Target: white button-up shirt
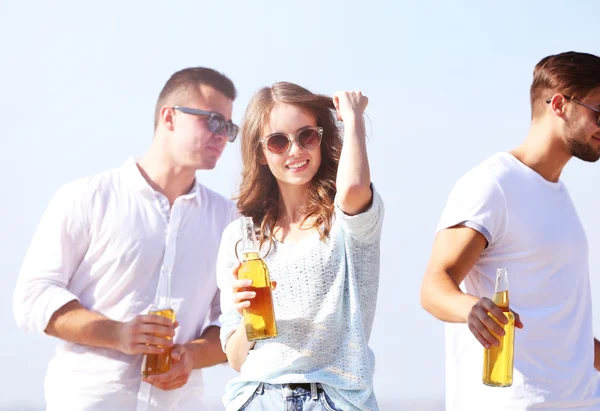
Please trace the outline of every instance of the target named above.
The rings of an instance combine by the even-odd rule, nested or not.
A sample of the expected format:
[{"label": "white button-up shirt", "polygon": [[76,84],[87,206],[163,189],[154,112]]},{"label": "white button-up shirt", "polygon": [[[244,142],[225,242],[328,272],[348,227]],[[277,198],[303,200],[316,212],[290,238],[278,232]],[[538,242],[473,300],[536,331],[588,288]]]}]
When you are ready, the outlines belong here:
[{"label": "white button-up shirt", "polygon": [[[40,222],[22,266],[14,296],[14,313],[18,324],[23,330],[43,332],[54,312],[69,301],[78,300],[85,307],[118,321],[128,321],[140,314],[147,313],[153,301],[162,264],[172,268],[172,305],[179,323],[174,339],[175,343],[185,343],[198,338],[207,327],[219,324],[220,306],[215,270],[216,258],[223,229],[237,216],[233,202],[197,183],[189,194],[179,197],[170,208],[167,198],[153,190],[139,172],[134,159],[130,158],[122,167],[67,184],[57,191]],[[45,393],[48,410],[200,410],[203,403],[202,370],[194,370],[185,386],[174,391],[165,391],[141,382],[141,355],[130,356],[113,350],[62,342],[48,367],[45,383]]]}]

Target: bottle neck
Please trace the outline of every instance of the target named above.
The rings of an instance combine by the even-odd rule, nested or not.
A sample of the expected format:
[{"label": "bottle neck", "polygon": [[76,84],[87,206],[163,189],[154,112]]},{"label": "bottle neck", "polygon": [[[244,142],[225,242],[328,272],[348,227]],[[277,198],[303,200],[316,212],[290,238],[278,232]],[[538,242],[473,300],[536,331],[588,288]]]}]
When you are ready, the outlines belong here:
[{"label": "bottle neck", "polygon": [[153,306],[154,309],[164,309],[171,308],[171,270],[162,266],[161,268],[159,279]]},{"label": "bottle neck", "polygon": [[508,309],[509,305],[508,280],[508,273],[507,269],[502,268],[497,270],[495,289],[495,292],[492,300],[499,307],[504,309]]},{"label": "bottle neck", "polygon": [[242,255],[242,262],[250,261],[255,260],[262,259],[257,251],[251,251],[249,252],[243,252]]},{"label": "bottle neck", "polygon": [[506,292],[504,291],[508,292],[508,270],[504,268],[497,269],[496,276],[495,293]]},{"label": "bottle neck", "polygon": [[248,217],[242,217],[241,224],[241,242],[240,247],[243,258],[245,258],[246,254],[258,254],[259,250],[255,229],[252,218]]}]

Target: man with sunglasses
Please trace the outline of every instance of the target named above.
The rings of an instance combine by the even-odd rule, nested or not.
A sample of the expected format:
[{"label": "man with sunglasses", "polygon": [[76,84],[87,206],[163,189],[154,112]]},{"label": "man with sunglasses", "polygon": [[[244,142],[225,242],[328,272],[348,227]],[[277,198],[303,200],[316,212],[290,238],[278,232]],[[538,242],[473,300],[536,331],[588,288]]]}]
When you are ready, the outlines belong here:
[{"label": "man with sunglasses", "polygon": [[[14,296],[14,313],[20,327],[24,330],[42,332],[63,340],[47,371],[45,389],[48,410],[202,410],[203,381],[201,369],[226,361],[219,342],[219,293],[216,283],[215,264],[222,231],[237,215],[233,202],[204,187],[195,178],[196,170],[213,170],[227,143],[236,140],[238,128],[231,120],[233,99],[237,96],[234,85],[225,75],[208,68],[197,67],[177,71],[165,84],[156,103],[154,136],[147,154],[138,160],[129,158],[122,167],[67,184],[58,190],[43,216],[22,266]],[[148,313],[156,292],[159,276],[164,269],[172,272],[171,299],[177,322]],[[161,353],[163,347],[172,347],[172,366],[168,373],[141,378],[142,355]]]},{"label": "man with sunglasses", "polygon": [[[591,54],[567,52],[543,58],[536,66],[531,90],[532,122],[528,136],[520,146],[511,151],[495,154],[464,175],[453,188],[441,217],[421,289],[421,305],[433,315],[446,323],[446,407],[448,411],[558,409],[600,410],[600,343],[593,336],[591,298],[586,235],[561,176],[564,167],[573,156],[587,162],[596,162],[600,157],[600,57]],[[508,268],[510,308],[515,312],[516,321],[513,382],[509,388],[494,388],[482,384],[483,348],[499,344],[493,333],[504,336],[504,331],[494,320],[506,324],[507,320],[500,308],[491,301],[497,268]]]}]

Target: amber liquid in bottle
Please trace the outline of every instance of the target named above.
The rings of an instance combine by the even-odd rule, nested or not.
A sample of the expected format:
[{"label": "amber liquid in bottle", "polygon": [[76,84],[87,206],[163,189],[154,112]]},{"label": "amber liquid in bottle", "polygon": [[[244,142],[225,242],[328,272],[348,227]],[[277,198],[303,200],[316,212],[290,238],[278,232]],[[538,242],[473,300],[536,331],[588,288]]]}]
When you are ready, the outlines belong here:
[{"label": "amber liquid in bottle", "polygon": [[[142,375],[145,376],[162,374],[167,372],[171,369],[172,361],[171,352],[172,354],[172,347],[166,347],[158,346],[164,349],[163,354],[145,354],[143,358],[142,371]],[[173,322],[175,321],[175,315],[173,309],[162,309],[164,310],[150,311],[149,314],[153,314],[168,318]],[[166,338],[171,339],[171,336]]]},{"label": "amber liquid in bottle", "polygon": [[492,333],[500,342],[498,346],[493,345],[488,349],[484,349],[483,383],[488,386],[501,387],[508,387],[512,385],[513,379],[514,355],[514,338],[515,320],[514,315],[509,308],[508,282],[506,269],[499,269],[497,272],[496,287],[494,295],[492,299],[495,304],[500,307],[508,320],[508,324],[502,324],[489,314],[505,331],[505,336],[500,336]]},{"label": "amber liquid in bottle", "polygon": [[[148,313],[168,318],[174,323],[175,321],[175,315],[174,311],[171,307],[170,301],[171,287],[171,270],[162,267],[155,300]],[[166,373],[171,369],[172,361],[172,347],[167,347],[157,346],[164,349],[163,353],[159,354],[144,354],[142,363],[141,372],[142,376],[156,375]],[[171,336],[166,338],[170,340]]]},{"label": "amber liquid in bottle", "polygon": [[238,271],[238,279],[252,279],[252,286],[244,288],[244,291],[255,291],[256,297],[250,300],[250,306],[242,311],[248,340],[252,341],[276,337],[278,335],[274,310],[270,277],[268,268],[266,264],[259,254],[255,233],[254,225],[252,219],[248,217],[243,217],[241,222],[242,228],[242,264]]}]

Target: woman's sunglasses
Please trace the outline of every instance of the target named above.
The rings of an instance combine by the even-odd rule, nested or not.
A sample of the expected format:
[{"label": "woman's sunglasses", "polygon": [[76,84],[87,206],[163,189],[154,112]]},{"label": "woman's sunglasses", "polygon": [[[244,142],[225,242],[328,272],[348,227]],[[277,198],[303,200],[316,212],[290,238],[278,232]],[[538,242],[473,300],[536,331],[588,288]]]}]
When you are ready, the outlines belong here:
[{"label": "woman's sunglasses", "polygon": [[216,135],[226,134],[229,142],[234,142],[238,133],[239,127],[230,121],[227,121],[221,114],[202,110],[179,106],[174,106],[173,108],[184,113],[199,116],[205,116],[208,130],[212,133]]},{"label": "woman's sunglasses", "polygon": [[296,134],[275,133],[268,136],[264,137],[259,140],[267,149],[271,153],[277,155],[282,155],[286,153],[290,150],[293,143],[296,142],[301,149],[308,150],[319,147],[321,143],[323,132],[323,127],[307,127],[300,130]]}]

